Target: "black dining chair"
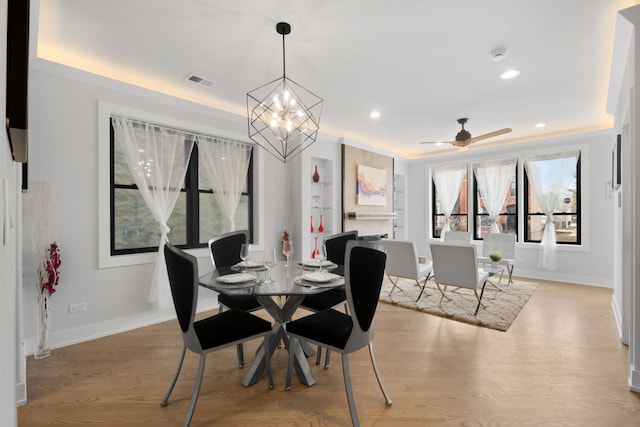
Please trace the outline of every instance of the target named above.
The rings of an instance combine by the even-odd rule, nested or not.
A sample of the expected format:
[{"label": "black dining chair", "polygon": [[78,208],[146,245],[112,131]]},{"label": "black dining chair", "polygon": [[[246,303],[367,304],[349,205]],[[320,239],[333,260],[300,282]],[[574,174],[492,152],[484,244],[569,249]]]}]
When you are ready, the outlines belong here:
[{"label": "black dining chair", "polygon": [[[358,231],[354,230],[328,236],[324,241],[327,260],[339,266],[334,272],[343,276],[344,272],[345,253],[347,242],[358,239]],[[347,311],[346,297],[346,293],[343,287],[339,288],[331,289],[321,293],[307,296],[303,300],[300,306],[301,307],[313,312],[318,312],[327,309],[334,308],[344,304]],[[330,351],[326,349],[325,363],[324,365],[325,369],[329,368],[330,362]],[[316,365],[320,364],[322,352],[321,346],[317,346]]]},{"label": "black dining chair", "polygon": [[[349,310],[348,314],[332,309],[322,311],[287,323],[286,328],[290,339],[295,345],[295,340],[305,340],[341,354],[346,393],[353,426],[359,426],[359,422],[352,389],[348,359],[348,354],[368,346],[373,369],[387,405],[393,404],[384,386],[376,364],[372,343],[374,327],[374,319],[384,275],[386,260],[386,254],[380,249],[380,245],[372,242],[356,241],[347,243],[345,263],[345,286]],[[290,390],[293,364],[292,352],[290,353],[288,365],[285,390]]]},{"label": "black dining chair", "polygon": [[[242,245],[248,243],[249,238],[249,234],[248,230],[239,230],[219,235],[209,240],[208,245],[212,262],[216,268],[224,268],[231,267],[241,262],[240,251]],[[262,308],[255,296],[251,295],[232,295],[218,294],[219,311],[222,312],[224,307],[237,309],[251,312]],[[244,367],[244,355],[242,343],[237,346],[237,353],[238,363],[241,368]]]},{"label": "black dining chair", "polygon": [[[168,405],[168,400],[179,376],[184,360],[187,349],[200,355],[198,370],[189,406],[183,423],[185,427],[189,425],[195,408],[201,385],[207,354],[227,347],[243,343],[260,337],[264,337],[262,345],[268,348],[271,332],[271,324],[267,321],[244,311],[235,309],[231,309],[204,319],[195,321],[199,284],[197,262],[196,258],[179,249],[167,244],[164,251],[172,297],[179,325],[182,332],[183,346],[177,371],[161,404],[164,407]],[[265,360],[269,389],[274,389],[269,356],[269,352],[265,352]]]}]

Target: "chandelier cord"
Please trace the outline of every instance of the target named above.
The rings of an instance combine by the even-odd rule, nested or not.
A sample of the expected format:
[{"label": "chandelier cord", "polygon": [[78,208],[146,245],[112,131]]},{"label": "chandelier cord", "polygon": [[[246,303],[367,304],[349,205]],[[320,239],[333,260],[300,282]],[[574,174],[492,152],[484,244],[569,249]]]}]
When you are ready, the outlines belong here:
[{"label": "chandelier cord", "polygon": [[286,77],[286,70],[285,51],[285,35],[283,32],[282,37],[283,55],[283,77]]}]

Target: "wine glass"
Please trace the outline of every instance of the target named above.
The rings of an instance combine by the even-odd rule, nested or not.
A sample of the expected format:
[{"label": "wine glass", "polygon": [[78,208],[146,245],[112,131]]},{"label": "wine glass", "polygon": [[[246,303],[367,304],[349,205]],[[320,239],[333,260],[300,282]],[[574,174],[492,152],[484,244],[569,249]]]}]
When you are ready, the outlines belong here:
[{"label": "wine glass", "polygon": [[273,282],[271,275],[271,270],[276,264],[276,251],[275,249],[271,249],[269,250],[265,250],[264,253],[263,265],[267,268],[269,276],[268,275],[268,280],[265,281],[265,283],[269,283]]},{"label": "wine glass", "polygon": [[251,245],[249,244],[242,244],[240,252],[240,257],[244,262],[244,266],[246,271],[248,268],[248,261],[251,257]]},{"label": "wine glass", "polygon": [[293,255],[293,245],[292,241],[288,240],[282,242],[282,253],[286,258],[285,268],[286,266],[287,268],[290,257]]},{"label": "wine glass", "polygon": [[318,247],[318,248],[315,253],[315,258],[319,265],[319,272],[323,272],[323,262],[326,258],[326,248],[324,242]]}]

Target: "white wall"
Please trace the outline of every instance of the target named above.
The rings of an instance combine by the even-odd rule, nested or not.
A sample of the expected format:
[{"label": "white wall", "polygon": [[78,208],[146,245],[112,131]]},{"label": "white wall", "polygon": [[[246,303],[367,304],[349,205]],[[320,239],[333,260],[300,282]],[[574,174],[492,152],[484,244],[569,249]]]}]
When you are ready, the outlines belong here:
[{"label": "white wall", "polygon": [[[577,148],[581,150],[582,161],[582,244],[578,247],[558,246],[558,270],[551,272],[537,269],[538,244],[517,243],[517,265],[514,274],[519,276],[598,286],[612,287],[613,269],[613,258],[612,221],[614,201],[606,197],[605,183],[610,180],[611,168],[610,159],[615,136],[612,131],[606,131],[511,145],[502,148],[498,147],[474,152],[474,150],[434,157],[412,162],[409,168],[409,180],[412,184],[409,194],[409,204],[411,235],[415,236],[417,249],[420,253],[428,255],[428,242],[430,238],[430,210],[431,192],[429,169],[443,165],[468,163],[484,159],[523,156],[545,152],[560,152]],[[523,211],[523,200],[521,195],[518,208],[520,216]],[[519,185],[523,187],[523,179],[519,178]],[[524,194],[521,188],[519,195]]]},{"label": "white wall", "polygon": [[[0,418],[5,426],[17,426],[16,400],[17,396],[16,389],[19,373],[23,371],[21,366],[22,358],[17,357],[17,332],[19,328],[16,316],[17,288],[18,283],[17,272],[17,232],[20,220],[19,215],[19,191],[20,183],[18,179],[20,166],[13,162],[6,134],[3,130],[0,139],[0,285],[2,291],[2,298],[0,298],[0,340],[3,344],[0,350],[0,365],[4,367],[0,372]],[[0,82],[6,81],[6,26],[2,26],[5,30],[0,37]],[[3,82],[0,87],[0,117],[6,117],[6,87]],[[7,22],[7,0],[0,0],[0,22]]]}]

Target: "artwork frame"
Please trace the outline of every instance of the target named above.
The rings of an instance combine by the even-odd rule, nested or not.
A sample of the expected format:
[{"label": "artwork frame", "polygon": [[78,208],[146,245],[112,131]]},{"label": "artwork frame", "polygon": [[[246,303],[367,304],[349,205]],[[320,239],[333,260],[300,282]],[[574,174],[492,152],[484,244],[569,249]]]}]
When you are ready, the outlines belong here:
[{"label": "artwork frame", "polygon": [[356,201],[357,205],[380,206],[387,206],[387,170],[376,168],[360,164],[356,165]]}]

